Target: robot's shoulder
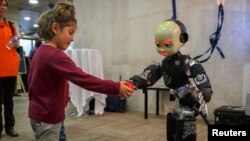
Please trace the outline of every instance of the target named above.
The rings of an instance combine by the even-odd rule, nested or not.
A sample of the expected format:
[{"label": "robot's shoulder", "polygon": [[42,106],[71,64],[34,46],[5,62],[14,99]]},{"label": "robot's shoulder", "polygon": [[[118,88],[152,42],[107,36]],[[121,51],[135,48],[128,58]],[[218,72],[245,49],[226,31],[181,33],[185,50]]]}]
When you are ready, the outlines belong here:
[{"label": "robot's shoulder", "polygon": [[188,55],[183,55],[181,56],[182,60],[186,61],[184,62],[188,62],[193,59]]},{"label": "robot's shoulder", "polygon": [[200,64],[198,61],[190,58],[188,61],[187,59],[189,67],[191,67],[195,65]]},{"label": "robot's shoulder", "polygon": [[181,61],[184,66],[188,66],[190,62],[191,60],[192,62],[192,58],[188,55],[181,55],[180,58]]},{"label": "robot's shoulder", "polygon": [[182,58],[187,59],[191,59],[190,55],[181,55]]}]

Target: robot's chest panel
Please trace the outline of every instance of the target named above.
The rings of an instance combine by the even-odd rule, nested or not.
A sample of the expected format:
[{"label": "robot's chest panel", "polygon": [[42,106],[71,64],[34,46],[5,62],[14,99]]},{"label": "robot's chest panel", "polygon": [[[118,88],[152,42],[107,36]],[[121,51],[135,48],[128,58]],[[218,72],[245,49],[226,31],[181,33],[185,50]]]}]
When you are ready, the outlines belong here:
[{"label": "robot's chest panel", "polygon": [[173,64],[174,62],[174,65],[173,66],[177,68],[180,67],[181,67],[181,60],[174,60]]},{"label": "robot's chest panel", "polygon": [[185,67],[185,63],[179,58],[175,59],[165,59],[162,64],[162,69],[164,80],[165,85],[170,88],[177,88],[181,86],[182,86],[187,83],[189,78],[188,77],[186,74]]},{"label": "robot's chest panel", "polygon": [[182,60],[166,60],[168,61],[164,61],[163,64],[163,71],[165,74],[170,76],[171,74],[171,76],[174,75],[179,75],[183,73],[185,73],[185,69],[184,65],[185,66],[181,61]]}]

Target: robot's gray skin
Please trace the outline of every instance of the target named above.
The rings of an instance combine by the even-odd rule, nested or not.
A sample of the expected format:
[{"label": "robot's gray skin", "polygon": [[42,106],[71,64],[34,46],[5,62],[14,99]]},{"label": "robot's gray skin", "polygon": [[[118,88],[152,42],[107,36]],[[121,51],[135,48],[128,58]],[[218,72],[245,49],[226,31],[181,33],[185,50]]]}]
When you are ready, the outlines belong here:
[{"label": "robot's gray skin", "polygon": [[[155,36],[156,44],[158,53],[159,53],[165,57],[161,64],[154,64],[150,65],[139,75],[135,75],[129,79],[134,85],[138,89],[142,89],[153,85],[161,78],[163,78],[166,87],[170,88],[171,97],[175,99],[175,105],[172,109],[167,115],[167,141],[196,141],[196,117],[200,111],[207,114],[206,108],[206,104],[211,100],[212,93],[212,89],[211,84],[207,75],[202,65],[198,61],[194,60],[187,55],[182,55],[179,50],[184,44],[188,38],[185,27],[180,21],[174,20],[168,20],[160,24],[156,31]],[[177,36],[178,38],[174,38]]]}]

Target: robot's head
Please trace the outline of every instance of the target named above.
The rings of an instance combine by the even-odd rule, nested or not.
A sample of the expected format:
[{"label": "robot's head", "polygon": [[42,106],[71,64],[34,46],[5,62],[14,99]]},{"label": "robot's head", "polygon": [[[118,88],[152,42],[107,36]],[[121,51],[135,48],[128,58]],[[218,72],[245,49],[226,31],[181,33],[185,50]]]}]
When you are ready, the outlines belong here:
[{"label": "robot's head", "polygon": [[186,33],[186,29],[184,25],[184,24],[177,20],[167,20],[163,22],[157,27],[157,28],[155,32],[155,42],[157,49],[158,53],[166,57],[177,53],[182,46],[187,42],[188,38],[188,34]]}]

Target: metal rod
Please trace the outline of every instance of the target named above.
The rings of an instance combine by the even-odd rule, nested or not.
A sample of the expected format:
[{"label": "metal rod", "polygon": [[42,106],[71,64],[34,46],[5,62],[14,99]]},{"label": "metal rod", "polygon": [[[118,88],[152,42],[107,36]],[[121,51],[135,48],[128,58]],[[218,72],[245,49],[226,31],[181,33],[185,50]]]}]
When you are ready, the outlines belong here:
[{"label": "metal rod", "polygon": [[172,6],[173,14],[172,19],[176,19],[177,18],[176,9],[176,0],[172,0]]}]

